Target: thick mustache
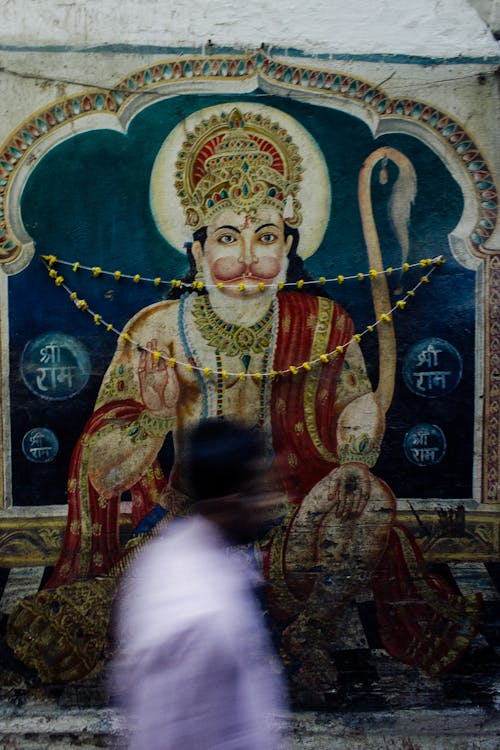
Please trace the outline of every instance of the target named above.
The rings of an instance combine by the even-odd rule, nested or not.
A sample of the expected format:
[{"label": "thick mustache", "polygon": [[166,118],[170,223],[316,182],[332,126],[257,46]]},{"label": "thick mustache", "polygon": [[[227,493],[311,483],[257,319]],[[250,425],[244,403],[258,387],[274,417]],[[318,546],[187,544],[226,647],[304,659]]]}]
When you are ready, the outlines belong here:
[{"label": "thick mustache", "polygon": [[215,262],[213,270],[216,277],[223,281],[229,282],[242,281],[268,281],[276,277],[279,273],[281,265],[277,259],[272,257],[266,257],[250,263],[241,262],[233,258],[220,258]]},{"label": "thick mustache", "polygon": [[228,277],[226,281],[247,281],[251,280],[260,281],[265,281],[267,277],[263,277],[250,272]]}]

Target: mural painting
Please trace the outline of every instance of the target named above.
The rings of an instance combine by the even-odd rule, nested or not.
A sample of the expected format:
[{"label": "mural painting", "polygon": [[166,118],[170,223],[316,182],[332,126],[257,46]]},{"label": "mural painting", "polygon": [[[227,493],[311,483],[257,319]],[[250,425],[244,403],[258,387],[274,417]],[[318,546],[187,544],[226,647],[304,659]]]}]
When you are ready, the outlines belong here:
[{"label": "mural painting", "polygon": [[[339,685],[339,657],[353,602],[363,595],[372,603],[380,646],[394,660],[435,678],[456,667],[484,622],[481,592],[464,593],[433,564],[449,559],[495,560],[498,522],[491,503],[497,434],[491,434],[478,460],[479,393],[484,364],[477,343],[486,311],[476,303],[490,258],[483,246],[496,221],[496,189],[486,163],[461,125],[432,107],[416,101],[393,102],[368,83],[319,70],[278,65],[261,53],[249,58],[168,61],[136,73],[108,93],[90,92],[49,105],[11,136],[1,168],[5,226],[2,249],[9,299],[6,326],[10,355],[9,414],[10,461],[4,466],[5,502],[11,513],[48,508],[54,517],[67,505],[64,540],[40,587],[10,610],[5,637],[15,656],[48,684],[80,679],[100,668],[112,648],[109,621],[116,584],[133,551],[189,506],[182,457],[186,429],[205,417],[236,418],[264,432],[268,449],[268,490],[280,496],[262,539],[241,555],[257,555],[265,579],[264,605],[298,704],[328,706]],[[210,77],[224,82],[224,90],[210,83]]]}]

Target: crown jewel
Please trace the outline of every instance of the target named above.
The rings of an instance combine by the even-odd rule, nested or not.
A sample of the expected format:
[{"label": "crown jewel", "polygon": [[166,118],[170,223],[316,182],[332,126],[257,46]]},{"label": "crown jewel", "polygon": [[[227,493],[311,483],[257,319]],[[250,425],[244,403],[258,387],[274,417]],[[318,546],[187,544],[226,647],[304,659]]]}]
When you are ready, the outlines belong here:
[{"label": "crown jewel", "polygon": [[236,107],[228,115],[224,112],[202,121],[192,133],[188,133],[176,162],[175,187],[186,217],[186,223],[194,230],[210,223],[218,212],[230,207],[236,211],[252,215],[262,206],[272,206],[278,209],[288,224],[295,227],[301,223],[300,204],[296,197],[299,191],[302,171],[302,159],[289,134],[277,123],[258,113],[250,112],[241,113]]}]

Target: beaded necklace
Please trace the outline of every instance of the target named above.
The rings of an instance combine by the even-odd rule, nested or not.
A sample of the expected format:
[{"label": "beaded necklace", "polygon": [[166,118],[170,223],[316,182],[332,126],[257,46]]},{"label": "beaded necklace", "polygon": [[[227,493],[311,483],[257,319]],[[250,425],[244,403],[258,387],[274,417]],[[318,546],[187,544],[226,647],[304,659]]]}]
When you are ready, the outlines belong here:
[{"label": "beaded necklace", "polygon": [[221,319],[213,308],[207,295],[197,297],[193,305],[192,312],[196,326],[207,344],[230,357],[246,355],[253,353],[260,354],[268,351],[271,338],[273,315],[273,307],[272,303],[264,316],[251,326],[246,326],[227,322]]},{"label": "beaded necklace", "polygon": [[[196,297],[192,302],[191,311],[191,318],[204,341],[214,350],[215,364],[217,375],[215,379],[215,416],[224,417],[223,405],[225,386],[225,380],[223,376],[222,353],[228,356],[239,356],[247,372],[252,353],[263,354],[262,369],[267,369],[271,351],[274,351],[277,317],[277,300],[273,299],[267,312],[261,319],[251,326],[247,326],[226,322],[219,317],[210,303],[208,296],[204,295]],[[270,380],[263,379],[258,382],[258,417],[257,423],[260,428],[265,424],[266,408],[269,398]],[[194,355],[194,347],[190,350]]]}]

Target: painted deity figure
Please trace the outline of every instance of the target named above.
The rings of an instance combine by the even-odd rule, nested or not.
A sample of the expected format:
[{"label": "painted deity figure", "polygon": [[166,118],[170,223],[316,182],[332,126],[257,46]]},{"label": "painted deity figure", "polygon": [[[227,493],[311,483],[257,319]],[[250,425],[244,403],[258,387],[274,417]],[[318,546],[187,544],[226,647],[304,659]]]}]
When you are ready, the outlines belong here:
[{"label": "painted deity figure", "polygon": [[[187,483],[182,460],[186,431],[195,423],[211,417],[236,419],[265,433],[271,482],[282,497],[258,546],[267,588],[268,607],[293,684],[319,694],[333,688],[337,674],[331,655],[338,635],[336,629],[346,607],[364,585],[373,587],[383,643],[391,655],[436,675],[455,662],[475,630],[478,600],[457,597],[441,582],[426,575],[418,548],[408,532],[395,524],[395,499],[389,487],[373,474],[384,432],[385,413],[372,389],[350,316],[307,277],[302,261],[318,247],[329,219],[329,187],[326,166],[316,143],[295,121],[270,107],[246,104],[208,109],[188,118],[167,140],[158,157],[152,174],[151,203],[159,228],[173,246],[182,247],[184,226],[191,228],[190,271],[174,298],[144,308],[127,324],[100,390],[95,409],[73,454],[68,487],[69,513],[64,547],[47,590],[38,597],[60,597],[93,579],[107,582],[120,571],[124,554],[119,538],[121,496],[131,493],[134,540],[187,511]],[[20,630],[33,621],[34,605],[21,607],[11,626],[11,641],[24,659],[28,655]],[[158,458],[167,435],[172,434],[175,458],[169,477],[165,477]],[[67,674],[78,675],[77,654],[73,654]],[[114,588],[105,582],[101,608]]]}]

